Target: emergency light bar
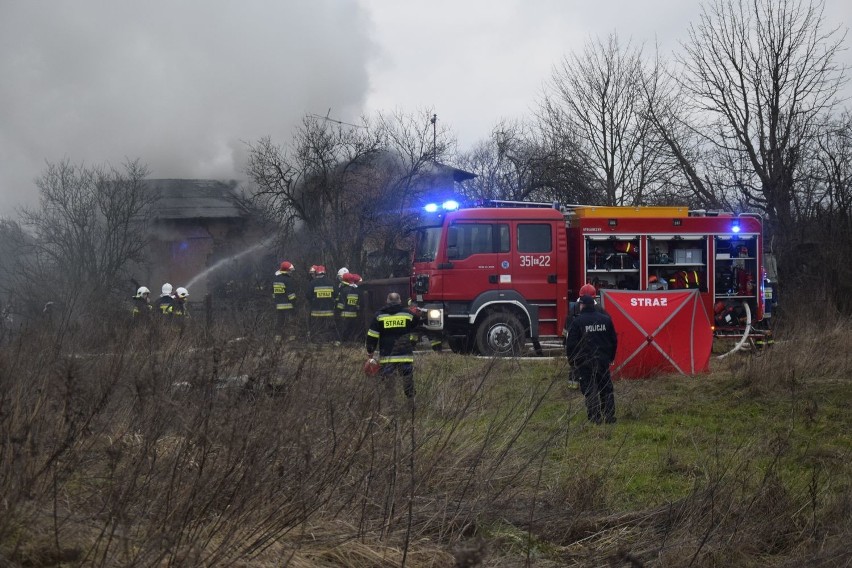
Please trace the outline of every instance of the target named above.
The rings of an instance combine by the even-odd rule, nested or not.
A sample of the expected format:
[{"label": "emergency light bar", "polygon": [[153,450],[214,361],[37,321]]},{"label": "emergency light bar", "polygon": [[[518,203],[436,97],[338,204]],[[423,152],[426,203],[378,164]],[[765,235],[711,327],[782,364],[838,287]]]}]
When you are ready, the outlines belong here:
[{"label": "emergency light bar", "polygon": [[437,203],[429,203],[424,206],[424,210],[429,213],[434,213],[441,209],[448,211],[454,211],[458,209],[460,205],[457,201],[453,200],[448,200],[444,202],[439,206]]},{"label": "emergency light bar", "polygon": [[739,223],[738,221],[734,221],[732,225],[731,230],[735,234],[740,232],[740,228]]}]

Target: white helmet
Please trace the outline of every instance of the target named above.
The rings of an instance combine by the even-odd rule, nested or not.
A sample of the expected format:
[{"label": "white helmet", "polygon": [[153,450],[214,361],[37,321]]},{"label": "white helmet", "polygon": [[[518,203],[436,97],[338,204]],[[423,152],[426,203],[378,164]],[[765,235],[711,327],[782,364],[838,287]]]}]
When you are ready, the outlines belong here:
[{"label": "white helmet", "polygon": [[186,288],[182,287],[178,287],[176,291],[176,294],[178,298],[185,298],[189,296],[188,291]]},{"label": "white helmet", "polygon": [[142,296],[146,294],[150,294],[150,290],[146,287],[145,286],[141,286],[137,289],[136,296],[137,298],[141,298]]},{"label": "white helmet", "polygon": [[171,295],[173,290],[173,286],[169,283],[165,283],[164,285],[163,283],[161,290],[161,294],[164,296]]},{"label": "white helmet", "polygon": [[338,279],[342,279],[345,274],[349,273],[349,270],[345,267],[343,267],[338,270],[337,275]]}]

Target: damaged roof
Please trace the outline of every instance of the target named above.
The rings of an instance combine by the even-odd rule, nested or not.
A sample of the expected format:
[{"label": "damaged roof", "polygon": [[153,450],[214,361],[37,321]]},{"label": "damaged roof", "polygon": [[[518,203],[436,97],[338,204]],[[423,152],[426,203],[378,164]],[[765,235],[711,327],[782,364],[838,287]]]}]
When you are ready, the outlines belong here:
[{"label": "damaged roof", "polygon": [[236,184],[213,180],[191,179],[150,179],[145,181],[151,191],[159,193],[159,198],[154,205],[154,217],[158,219],[238,218],[246,216],[246,211],[240,204],[234,191]]}]

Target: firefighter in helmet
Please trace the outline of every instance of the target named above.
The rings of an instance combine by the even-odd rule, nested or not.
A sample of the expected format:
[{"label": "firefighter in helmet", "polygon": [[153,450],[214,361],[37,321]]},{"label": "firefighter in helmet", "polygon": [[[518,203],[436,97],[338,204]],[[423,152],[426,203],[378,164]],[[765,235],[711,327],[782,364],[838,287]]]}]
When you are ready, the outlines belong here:
[{"label": "firefighter in helmet", "polygon": [[357,341],[360,330],[360,307],[361,292],[358,285],[362,280],[358,274],[348,272],[342,275],[341,287],[337,295],[336,311],[338,320],[338,334],[342,342],[353,342]]},{"label": "firefighter in helmet", "polygon": [[335,333],[334,320],[335,298],[335,286],[327,276],[325,267],[321,265],[314,265],[309,269],[312,279],[309,285],[307,296],[310,305],[309,320],[309,337],[311,342],[321,344],[333,341]]},{"label": "firefighter in helmet", "polygon": [[346,286],[345,278],[346,274],[348,274],[351,272],[345,267],[341,267],[337,272],[337,283],[335,295],[335,302],[337,302],[339,294],[343,291]]},{"label": "firefighter in helmet", "polygon": [[155,305],[155,309],[158,314],[162,316],[169,317],[171,316],[173,311],[174,299],[172,295],[173,291],[173,286],[169,283],[164,283],[161,288],[161,295],[158,299]]},{"label": "firefighter in helmet", "polygon": [[289,340],[293,338],[289,328],[296,299],[295,287],[291,275],[295,268],[293,264],[289,261],[283,261],[275,273],[273,281],[273,297],[275,305],[276,315],[276,322],[275,339],[280,340],[285,338]]},{"label": "firefighter in helmet", "polygon": [[135,295],[132,299],[133,304],[132,315],[135,321],[140,322],[145,322],[149,320],[152,309],[153,309],[150,303],[150,290],[144,286],[140,286],[137,290]]},{"label": "firefighter in helmet", "polygon": [[188,290],[184,287],[178,287],[175,291],[173,298],[172,315],[176,317],[182,317],[180,318],[188,317],[188,314],[186,302],[189,295]]},{"label": "firefighter in helmet", "polygon": [[387,295],[387,304],[377,312],[371,322],[367,333],[366,346],[368,355],[372,360],[377,346],[380,352],[378,361],[381,366],[379,374],[387,389],[393,391],[395,375],[402,378],[405,396],[413,403],[415,392],[413,373],[413,344],[418,340],[415,330],[420,318],[405,307],[398,292],[393,292]]}]

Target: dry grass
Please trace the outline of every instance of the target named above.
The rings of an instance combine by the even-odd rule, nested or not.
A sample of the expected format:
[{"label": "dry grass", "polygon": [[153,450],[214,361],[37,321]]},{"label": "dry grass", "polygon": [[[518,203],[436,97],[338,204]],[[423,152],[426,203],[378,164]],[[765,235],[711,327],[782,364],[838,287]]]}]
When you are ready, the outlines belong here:
[{"label": "dry grass", "polygon": [[[424,354],[417,362],[418,397],[416,410],[360,374],[361,350],[281,345],[250,335],[234,342],[227,331],[140,335],[121,330],[96,343],[91,334],[32,333],[0,346],[0,565],[51,566],[430,566],[781,566],[815,557],[821,566],[844,565],[852,515],[848,461],[849,327],[838,322],[818,347],[789,338],[770,353],[725,360],[707,379],[640,381],[618,384],[619,424],[614,428],[590,428],[584,421],[581,395],[566,387],[564,361],[524,364],[510,360],[489,361],[446,354]],[[742,400],[762,406],[753,426],[738,419],[754,410]]]}]

